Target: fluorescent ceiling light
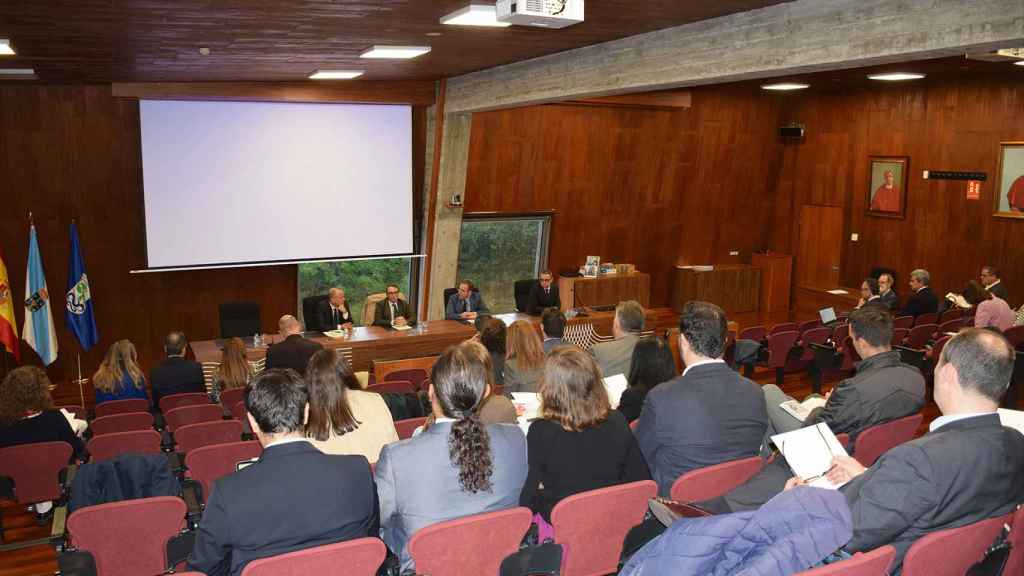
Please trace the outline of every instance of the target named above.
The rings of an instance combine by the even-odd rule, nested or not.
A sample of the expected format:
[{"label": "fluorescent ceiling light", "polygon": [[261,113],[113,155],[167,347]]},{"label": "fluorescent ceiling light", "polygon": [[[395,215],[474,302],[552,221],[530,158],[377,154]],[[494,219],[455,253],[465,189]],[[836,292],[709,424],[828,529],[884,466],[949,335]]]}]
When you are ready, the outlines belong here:
[{"label": "fluorescent ceiling light", "polygon": [[356,78],[364,74],[364,71],[360,70],[318,70],[310,75],[308,79],[319,80],[328,80],[351,79]]},{"label": "fluorescent ceiling light", "polygon": [[799,83],[779,83],[762,85],[761,88],[767,90],[782,91],[797,90],[809,88],[809,84]]},{"label": "fluorescent ceiling light", "polygon": [[496,6],[490,5],[471,4],[463,8],[455,11],[441,18],[439,23],[449,25],[477,26],[498,27],[509,27],[511,23],[498,21],[497,18]]},{"label": "fluorescent ceiling light", "polygon": [[15,55],[15,52],[11,46],[9,39],[0,39],[0,55]]},{"label": "fluorescent ceiling light", "polygon": [[30,68],[20,68],[18,69],[0,69],[0,79],[36,79],[34,69]]},{"label": "fluorescent ceiling light", "polygon": [[1024,66],[1024,60],[1020,60],[1016,62],[1013,64],[1020,66]]},{"label": "fluorescent ceiling light", "polygon": [[432,49],[428,46],[389,46],[375,45],[363,52],[359,57],[364,58],[391,59],[411,59],[430,52]]},{"label": "fluorescent ceiling light", "polygon": [[921,79],[925,77],[925,74],[916,73],[894,72],[892,73],[869,74],[867,77],[872,80],[887,81],[903,81],[908,80]]}]

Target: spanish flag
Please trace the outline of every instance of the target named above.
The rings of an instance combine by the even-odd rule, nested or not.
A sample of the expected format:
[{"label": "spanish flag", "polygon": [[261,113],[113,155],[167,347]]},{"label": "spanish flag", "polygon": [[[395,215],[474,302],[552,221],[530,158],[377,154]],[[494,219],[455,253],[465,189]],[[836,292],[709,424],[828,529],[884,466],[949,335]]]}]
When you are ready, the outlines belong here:
[{"label": "spanish flag", "polygon": [[1,254],[0,257],[0,344],[15,356],[16,361],[20,362],[20,349],[17,332],[8,273]]}]

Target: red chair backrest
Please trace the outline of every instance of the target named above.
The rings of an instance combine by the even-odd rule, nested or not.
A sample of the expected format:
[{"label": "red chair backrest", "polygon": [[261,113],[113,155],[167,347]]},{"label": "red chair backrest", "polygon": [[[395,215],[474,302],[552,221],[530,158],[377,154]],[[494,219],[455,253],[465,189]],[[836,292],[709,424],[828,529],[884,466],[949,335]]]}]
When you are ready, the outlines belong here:
[{"label": "red chair backrest", "polygon": [[116,414],[136,412],[144,412],[149,410],[149,401],[145,399],[128,399],[124,400],[120,400],[104,402],[96,405],[94,411],[96,418]]},{"label": "red chair backrest", "polygon": [[894,447],[913,439],[923,417],[921,413],[911,415],[867,428],[858,435],[855,445],[853,455],[863,466],[870,467],[883,454]]},{"label": "red chair backrest", "polygon": [[233,405],[231,411],[233,418],[241,423],[243,427],[243,431],[248,434],[253,433],[247,415],[247,410],[243,401],[240,401]]},{"label": "red chair backrest", "polygon": [[414,388],[418,390],[426,390],[426,382],[429,375],[426,369],[420,368],[413,368],[411,369],[406,369],[393,371],[384,376],[384,382],[401,381],[407,381],[413,384]]},{"label": "red chair backrest", "polygon": [[97,418],[90,423],[90,429],[95,436],[111,433],[153,429],[153,415],[147,412],[130,413],[116,414]]},{"label": "red chair backrest", "polygon": [[317,575],[374,576],[386,556],[386,547],[380,539],[368,537],[349,541],[310,548],[267,558],[255,560],[246,565],[242,572],[242,576],[298,576]]},{"label": "red chair backrest", "polygon": [[919,315],[915,318],[914,327],[929,324],[937,324],[939,317],[938,313],[927,313]]},{"label": "red chair backrest", "polygon": [[1019,348],[1024,342],[1024,325],[1020,326],[1014,326],[1008,329],[1004,333],[1004,335],[1010,343],[1015,349]]},{"label": "red chair backrest", "polygon": [[15,494],[19,504],[28,504],[60,499],[61,489],[58,477],[60,470],[68,465],[73,452],[71,445],[65,442],[57,441],[25,444],[0,448],[0,475],[11,477],[15,483]]},{"label": "red chair backrest", "polygon": [[164,413],[164,416],[168,431],[173,432],[178,428],[185,425],[198,423],[215,421],[223,419],[223,410],[220,406],[207,403],[202,405],[191,405],[180,407]]},{"label": "red chair backrest", "polygon": [[860,357],[853,345],[853,341],[851,336],[846,336],[843,342],[842,349],[843,356],[840,370],[845,371],[853,370],[856,362],[860,361]]},{"label": "red chair backrest", "polygon": [[387,381],[367,386],[366,391],[378,393],[398,393],[402,394],[407,393],[414,393],[416,390],[412,383],[408,381],[403,380],[401,381]]},{"label": "red chair backrest", "polygon": [[819,344],[824,345],[832,335],[832,329],[825,327],[817,327],[803,332],[800,338],[804,347],[803,360],[813,360],[814,356],[814,351],[810,345],[813,344]]},{"label": "red chair backrest", "polygon": [[94,437],[87,443],[87,449],[91,457],[91,461],[100,461],[114,458],[120,455],[129,453],[156,454],[161,452],[161,435],[153,430],[138,430],[134,431],[110,433]]},{"label": "red chair backrest", "polygon": [[773,368],[784,367],[789,353],[796,343],[799,337],[799,333],[795,329],[790,331],[776,332],[768,336],[768,350],[769,354],[768,359],[767,366]]},{"label": "red chair backrest", "polygon": [[754,326],[743,329],[739,334],[738,339],[743,339],[752,340],[760,342],[767,338],[767,329],[763,326]]},{"label": "red chair backrest", "polygon": [[963,316],[962,310],[958,308],[954,308],[944,311],[939,318],[938,322],[941,324],[954,320],[962,320]]},{"label": "red chair backrest", "polygon": [[259,457],[263,451],[261,445],[255,441],[246,441],[206,446],[194,449],[186,454],[185,460],[188,476],[200,482],[203,488],[204,498],[208,498],[211,492],[215,480],[235,471],[237,463]]},{"label": "red chair backrest", "polygon": [[408,548],[418,574],[433,574],[449,576],[475,576],[487,574],[496,575],[504,558],[516,551],[532,520],[532,512],[523,506],[511,509],[480,514],[443,522],[423,528],[416,532],[409,541]]},{"label": "red chair backrest", "polygon": [[186,425],[179,428],[173,433],[177,452],[187,454],[193,450],[205,446],[237,442],[241,441],[243,431],[241,423],[236,420],[221,420],[217,421]]},{"label": "red chair backrest", "polygon": [[846,323],[836,325],[833,331],[832,339],[834,343],[839,344],[843,343],[849,335],[849,325],[850,324]]},{"label": "red chair backrest", "polygon": [[722,495],[744,483],[760,471],[764,461],[757,456],[726,462],[690,471],[681,475],[674,483],[671,489],[671,498],[679,502],[687,502],[708,500]]},{"label": "red chair backrest", "polygon": [[914,323],[914,316],[901,316],[894,319],[893,324],[894,328],[904,328],[909,329],[913,327]]},{"label": "red chair backrest", "polygon": [[225,410],[232,411],[235,405],[244,400],[245,389],[243,386],[238,388],[234,388],[220,391],[220,401]]},{"label": "red chair backrest", "polygon": [[175,409],[186,406],[202,405],[211,403],[210,397],[205,393],[182,393],[166,396],[160,399],[159,406],[161,411],[165,414]]},{"label": "red chair backrest", "polygon": [[635,431],[638,426],[639,422],[639,418],[637,418],[632,421],[629,424],[630,429]]},{"label": "red chair backrest", "polygon": [[817,320],[810,320],[799,323],[798,331],[802,337],[804,333],[810,330],[822,327],[821,321],[816,319]]},{"label": "red chair backrest", "polygon": [[768,337],[782,332],[799,331],[799,325],[795,322],[785,322],[774,325],[768,333]]},{"label": "red chair backrest", "polygon": [[1024,507],[1019,507],[1013,517],[1013,524],[1009,538],[1010,543],[1012,547],[1010,556],[1004,571],[1005,576],[1024,574]]},{"label": "red chair backrest", "polygon": [[87,507],[76,510],[66,519],[72,545],[94,555],[98,576],[134,576],[163,574],[167,568],[166,545],[169,539],[179,534],[185,525],[186,504],[178,497],[161,496],[110,503]]},{"label": "red chair backrest", "polygon": [[87,410],[83,407],[79,405],[62,405],[60,406],[55,406],[58,410],[62,409],[67,411],[74,415],[78,419],[88,421],[88,414]]},{"label": "red chair backrest", "polygon": [[940,335],[948,333],[955,333],[959,331],[962,327],[963,323],[962,319],[958,318],[957,319],[949,320],[944,322],[940,324],[936,334]]},{"label": "red chair backrest", "polygon": [[428,418],[424,417],[420,417],[418,418],[414,418],[399,420],[394,422],[395,427],[398,434],[399,439],[407,439],[412,437],[415,430],[424,424]]},{"label": "red chair backrest", "polygon": [[909,333],[909,329],[905,328],[893,328],[893,335],[891,341],[891,345],[894,346],[901,345]]},{"label": "red chair backrest", "polygon": [[938,328],[936,324],[931,324],[925,324],[915,325],[910,331],[907,338],[906,347],[914,349],[923,349]]},{"label": "red chair backrest", "polygon": [[946,344],[953,336],[945,335],[938,339],[933,346],[930,353],[931,358],[937,361],[943,349]]},{"label": "red chair backrest", "polygon": [[563,545],[562,576],[598,576],[616,572],[623,542],[628,531],[641,522],[648,508],[648,500],[657,494],[657,485],[652,481],[646,480],[586,492],[567,497],[556,504],[550,515],[555,534],[555,542]]},{"label": "red chair backrest", "polygon": [[928,534],[914,542],[905,556],[902,571],[903,576],[963,576],[969,567],[981,560],[985,551],[993,542],[1005,524],[1012,522],[1012,513],[981,521],[966,526],[938,531]]},{"label": "red chair backrest", "polygon": [[895,557],[895,548],[889,544],[865,553],[857,553],[851,558],[835,563],[797,573],[795,576],[887,576],[891,565]]}]

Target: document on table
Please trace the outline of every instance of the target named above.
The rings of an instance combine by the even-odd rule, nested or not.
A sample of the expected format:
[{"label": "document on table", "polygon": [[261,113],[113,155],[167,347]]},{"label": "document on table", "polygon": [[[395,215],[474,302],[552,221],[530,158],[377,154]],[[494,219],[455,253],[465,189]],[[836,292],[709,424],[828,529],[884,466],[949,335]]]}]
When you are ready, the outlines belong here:
[{"label": "document on table", "polygon": [[628,382],[624,374],[616,374],[603,379],[604,385],[606,389],[612,409],[617,409],[623,392],[628,388]]},{"label": "document on table", "polygon": [[813,396],[801,402],[795,400],[791,400],[784,402],[779,405],[782,409],[801,422],[804,422],[813,410],[817,408],[822,407],[826,404],[827,400],[823,397],[817,396]]},{"label": "document on table", "polygon": [[824,475],[831,468],[834,456],[847,455],[845,450],[826,423],[820,423],[814,426],[805,427],[797,430],[772,436],[771,440],[777,446],[796,476],[809,481],[808,485],[814,487],[836,489],[842,486],[833,484]]},{"label": "document on table", "polygon": [[411,330],[412,326],[408,325],[391,325],[394,330],[402,331]]}]

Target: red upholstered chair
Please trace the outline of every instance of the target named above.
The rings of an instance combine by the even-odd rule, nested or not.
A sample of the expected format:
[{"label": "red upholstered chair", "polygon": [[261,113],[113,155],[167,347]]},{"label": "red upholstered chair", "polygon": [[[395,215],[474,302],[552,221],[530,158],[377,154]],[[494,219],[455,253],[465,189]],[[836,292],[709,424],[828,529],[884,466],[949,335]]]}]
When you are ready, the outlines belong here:
[{"label": "red upholstered chair", "polygon": [[411,418],[397,421],[394,423],[399,439],[407,439],[412,437],[415,430],[424,424],[428,418],[424,417],[420,417],[418,418]]},{"label": "red upholstered chair", "polygon": [[767,336],[767,331],[765,327],[761,326],[754,326],[743,329],[738,335],[738,339],[742,339],[751,340],[759,342],[766,340]]},{"label": "red upholstered chair", "polygon": [[129,399],[125,400],[120,400],[104,402],[96,405],[94,411],[96,418],[116,414],[135,412],[144,412],[149,410],[149,401],[145,399]]},{"label": "red upholstered chair", "polygon": [[310,548],[250,562],[242,571],[242,576],[305,576],[309,575],[328,576],[374,576],[386,556],[386,547],[380,539],[367,537],[355,540]]},{"label": "red upholstered chair", "polygon": [[[905,556],[902,571],[903,576],[963,576],[967,569],[982,558],[986,549],[991,545],[1005,524],[1011,524],[1013,514],[1007,514],[965,526],[931,533],[915,541]],[[1008,575],[1013,573],[1003,572]]]},{"label": "red upholstered chair", "polygon": [[[943,349],[946,344],[953,336],[945,335],[938,339],[931,348],[926,355],[930,360],[937,361]],[[926,376],[930,376],[927,373]]]},{"label": "red upholstered chair", "polygon": [[900,419],[869,427],[858,435],[855,445],[853,455],[863,466],[870,467],[883,454],[894,447],[913,439],[921,423],[923,417],[920,412]]},{"label": "red upholstered chair", "polygon": [[939,318],[938,323],[943,324],[950,321],[955,320],[960,320],[962,323],[963,315],[963,311],[958,308],[953,308],[943,312]]},{"label": "red upholstered chair", "polygon": [[848,454],[852,447],[850,445],[850,437],[848,433],[841,433],[836,435],[836,440],[847,450]]},{"label": "red upholstered chair", "polygon": [[393,371],[384,376],[384,382],[401,381],[407,381],[413,384],[415,390],[426,390],[428,383],[429,374],[424,368],[413,368],[411,369],[406,369]]},{"label": "red upholstered chair", "polygon": [[957,333],[963,326],[963,322],[961,318],[949,320],[941,323],[936,333],[936,337],[940,337],[947,333]]},{"label": "red upholstered chair", "polygon": [[237,442],[241,441],[243,431],[241,423],[236,420],[221,420],[187,425],[177,428],[174,434],[174,439],[177,446],[176,451],[186,455],[193,450],[205,446]]},{"label": "red upholstered chair", "polygon": [[901,345],[906,338],[909,333],[909,329],[903,328],[893,328],[893,335],[891,341],[891,346]]},{"label": "red upholstered chair", "polygon": [[909,329],[913,327],[914,323],[914,316],[902,316],[894,318],[893,324],[894,328],[902,328]]},{"label": "red upholstered chair", "polygon": [[784,332],[797,331],[799,332],[799,327],[798,323],[794,322],[785,322],[774,325],[768,333],[768,337],[771,337],[772,335]]},{"label": "red upholstered chair", "polygon": [[813,320],[810,320],[799,323],[798,330],[802,338],[805,333],[810,330],[822,327],[821,321],[817,319]]},{"label": "red upholstered chair", "polygon": [[840,371],[845,373],[853,370],[856,363],[861,360],[861,358],[853,345],[853,341],[851,336],[847,336],[844,340],[841,349],[842,357],[843,355]]},{"label": "red upholstered chair", "polygon": [[776,378],[776,385],[782,386],[788,357],[790,352],[798,340],[799,335],[794,326],[794,330],[773,333],[768,336],[768,360],[761,365],[775,370]]},{"label": "red upholstered chair", "polygon": [[938,313],[927,313],[919,315],[915,318],[914,325],[915,327],[930,324],[937,324],[939,319]]},{"label": "red upholstered chair", "polygon": [[827,345],[826,344],[832,334],[832,329],[825,327],[819,326],[800,333],[800,341],[803,351],[799,358],[789,358],[786,367],[786,372],[793,372],[806,369],[814,360],[815,354],[811,344]]},{"label": "red upholstered chair", "polygon": [[60,410],[61,409],[65,410],[74,415],[76,419],[87,421],[88,419],[88,412],[83,406],[77,405],[62,405],[60,406],[56,406],[56,409]]},{"label": "red upholstered chair", "polygon": [[184,406],[207,405],[211,403],[210,397],[205,393],[182,393],[166,396],[160,399],[159,406],[162,413],[167,414],[168,412]]},{"label": "red upholstered chair", "polygon": [[1015,349],[1020,349],[1023,344],[1024,346],[1024,326],[1013,326],[1005,331],[1004,335],[1010,343]]},{"label": "red upholstered chair", "polygon": [[16,445],[0,449],[0,475],[11,477],[15,483],[15,495],[19,504],[30,504],[60,499],[62,493],[58,478],[60,471],[68,465],[73,452],[71,445],[65,442],[45,442]]},{"label": "red upholstered chair", "polygon": [[832,341],[837,344],[843,343],[849,335],[849,323],[843,323],[835,326],[833,330]]},{"label": "red upholstered chair", "polygon": [[754,456],[697,469],[683,474],[674,482],[670,493],[672,499],[681,502],[703,501],[720,496],[726,493],[747,481],[761,470],[764,461],[759,457]]},{"label": "red upholstered chair", "polygon": [[1013,519],[1013,526],[1009,538],[1012,548],[1011,553],[1004,571],[1004,575],[1017,575],[1024,574],[1024,507],[1019,507],[1015,513]]},{"label": "red upholstered chair", "polygon": [[531,523],[532,513],[528,508],[518,507],[511,509],[475,515],[439,523],[419,530],[411,538],[408,545],[409,552],[415,563],[417,574],[432,574],[450,576],[460,576],[497,575],[503,559],[518,550],[521,541]]},{"label": "red upholstered chair", "polygon": [[200,405],[190,405],[177,408],[164,413],[164,418],[169,432],[174,433],[178,428],[184,425],[223,420],[223,410],[220,406],[207,403]]},{"label": "red upholstered chair", "polygon": [[927,343],[931,340],[935,332],[939,326],[931,322],[931,324],[919,324],[914,326],[908,334],[905,346],[908,348],[919,350],[924,348]]},{"label": "red upholstered chair", "polygon": [[243,427],[243,432],[247,434],[252,434],[253,432],[247,417],[247,411],[243,400],[233,405],[231,411],[233,418],[241,423]]},{"label": "red upholstered chair", "polygon": [[367,386],[366,391],[378,393],[397,393],[401,394],[410,393],[415,393],[416,389],[411,382],[404,380],[402,381],[387,381]]},{"label": "red upholstered chair", "polygon": [[857,553],[851,558],[835,563],[797,573],[795,576],[887,576],[891,565],[895,557],[895,548],[889,544],[865,553]]},{"label": "red upholstered chair", "polygon": [[89,506],[76,510],[66,520],[72,546],[91,553],[95,558],[98,576],[134,576],[163,574],[167,568],[166,544],[169,539],[178,535],[185,525],[186,506],[182,498],[163,496]]},{"label": "red upholstered chair", "polygon": [[237,463],[259,457],[263,451],[261,445],[255,441],[248,441],[213,445],[197,448],[187,453],[185,457],[185,464],[187,471],[187,476],[199,482],[202,486],[204,496],[208,498],[215,480],[235,471]]},{"label": "red upholstered chair", "polygon": [[95,436],[111,433],[153,429],[153,416],[148,412],[136,412],[130,413],[116,414],[97,418],[90,423],[90,429],[94,437]]},{"label": "red upholstered chair", "polygon": [[157,454],[161,452],[161,435],[153,430],[140,430],[136,431],[110,433],[94,437],[87,443],[87,449],[93,462],[111,459],[123,454],[135,453],[150,454]]},{"label": "red upholstered chair", "polygon": [[230,412],[237,403],[244,401],[245,387],[241,387],[235,388],[220,391],[220,401],[223,407],[226,411]]},{"label": "red upholstered chair", "polygon": [[657,494],[657,486],[653,481],[645,480],[586,492],[567,497],[556,504],[550,515],[555,534],[555,542],[563,546],[562,576],[599,576],[616,572],[623,542],[628,531],[642,521],[648,508],[648,500]]}]

